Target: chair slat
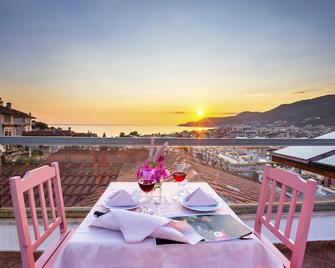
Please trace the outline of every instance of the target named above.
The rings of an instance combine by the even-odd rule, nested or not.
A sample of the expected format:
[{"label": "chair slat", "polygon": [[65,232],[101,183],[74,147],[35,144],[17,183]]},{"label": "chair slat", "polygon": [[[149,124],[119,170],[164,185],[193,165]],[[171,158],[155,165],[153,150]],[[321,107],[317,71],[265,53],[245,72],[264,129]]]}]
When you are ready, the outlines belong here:
[{"label": "chair slat", "polygon": [[297,198],[297,190],[295,189],[293,189],[292,194],[290,205],[289,213],[288,213],[286,225],[285,232],[285,236],[289,238],[291,232],[293,219],[295,211]]},{"label": "chair slat", "polygon": [[257,208],[256,217],[254,226],[254,230],[259,233],[261,232],[262,225],[261,222],[261,218],[262,218],[264,214],[264,210],[265,206],[267,193],[268,189],[269,179],[268,173],[271,168],[269,165],[266,165],[264,169],[263,178],[261,186],[261,190],[259,196],[259,204]]},{"label": "chair slat", "polygon": [[281,193],[278,206],[276,219],[275,222],[275,228],[278,229],[279,229],[282,216],[283,209],[286,193],[286,185],[284,184],[282,184],[281,191]]},{"label": "chair slat", "polygon": [[313,211],[313,207],[315,198],[315,194],[317,187],[317,182],[313,180],[308,180],[307,183],[308,186],[306,191],[304,193],[303,202],[299,219],[299,224],[297,229],[296,240],[298,239],[299,243],[296,243],[295,246],[291,261],[293,267],[302,267],[303,265],[304,256],[310,223]]},{"label": "chair slat", "polygon": [[55,191],[55,195],[57,210],[57,216],[59,216],[64,220],[61,222],[60,229],[60,230],[62,233],[66,231],[67,229],[67,223],[65,214],[65,210],[64,205],[63,196],[61,188],[61,181],[60,177],[58,163],[56,162],[54,162],[50,165],[55,168],[56,174],[54,178],[52,178]]},{"label": "chair slat", "polygon": [[267,214],[266,218],[267,222],[270,222],[272,213],[273,204],[275,196],[276,190],[277,181],[276,180],[272,180],[272,186],[270,194],[268,206],[267,210]]},{"label": "chair slat", "polygon": [[32,220],[33,227],[35,239],[36,241],[40,236],[39,227],[38,222],[36,210],[36,206],[35,201],[33,188],[32,188],[28,190],[28,199],[30,210],[30,212]]},{"label": "chair slat", "polygon": [[52,222],[55,222],[56,218],[56,216],[54,202],[52,188],[51,180],[47,180],[47,184],[48,194],[50,209],[51,210]]},{"label": "chair slat", "polygon": [[47,230],[49,226],[47,212],[46,206],[45,197],[43,186],[43,184],[39,184],[38,188],[39,190],[40,203],[41,203],[42,216],[44,228],[45,232]]},{"label": "chair slat", "polygon": [[10,187],[15,217],[17,225],[18,237],[20,245],[21,256],[22,262],[22,268],[28,268],[33,267],[34,263],[33,249],[31,244],[31,240],[29,232],[29,228],[25,206],[22,188],[21,185],[21,177],[12,177],[10,180]]}]

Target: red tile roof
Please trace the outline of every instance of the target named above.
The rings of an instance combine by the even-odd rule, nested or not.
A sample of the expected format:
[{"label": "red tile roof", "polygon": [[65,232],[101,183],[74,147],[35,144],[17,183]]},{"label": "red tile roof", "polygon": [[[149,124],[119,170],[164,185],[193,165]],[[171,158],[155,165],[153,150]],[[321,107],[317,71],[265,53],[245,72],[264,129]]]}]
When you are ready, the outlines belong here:
[{"label": "red tile roof", "polygon": [[[95,168],[93,164],[67,164],[69,165],[60,164],[60,169],[62,188],[65,207],[70,207],[77,206],[87,197],[97,192],[101,194],[101,189],[106,189],[110,182],[116,180],[117,174],[105,171],[113,169],[110,167],[106,167],[100,168],[99,166]],[[0,180],[1,185],[0,192],[0,207],[12,207],[12,205],[9,187],[9,178],[13,176],[23,176],[25,172],[38,166],[15,165],[11,166],[6,165],[1,167],[1,176]],[[39,206],[39,198],[36,191],[35,195],[36,201],[36,205]]]},{"label": "red tile roof", "polygon": [[[43,163],[47,164],[55,161],[59,162],[64,203],[66,207],[81,206],[93,206],[102,192],[106,189],[110,182],[117,181],[118,174],[124,163],[142,162],[148,155],[147,151],[143,149],[135,149],[129,150],[125,149],[119,150],[107,150],[97,151],[77,149],[63,149],[49,156]],[[29,170],[39,166],[11,165],[4,165],[0,167],[0,207],[10,207],[12,206],[8,179],[13,176],[23,176]],[[39,204],[39,199],[36,194],[36,203]]]},{"label": "red tile roof", "polygon": [[[75,149],[65,149],[53,154],[43,162],[48,163],[55,161],[59,162],[63,194],[65,206],[69,207],[76,206],[92,206],[110,183],[114,181],[136,181],[136,172],[141,162],[147,158],[147,151],[143,149],[129,149],[105,151],[98,151]],[[215,168],[207,166],[199,162],[190,160],[190,165],[198,173],[189,180],[192,181],[205,181],[224,199],[229,203],[239,204],[252,203],[257,203],[260,189],[260,183],[248,180]],[[38,166],[34,166],[14,165],[16,166],[5,165],[0,168],[0,187],[0,207],[12,207],[8,181],[9,177],[14,176],[23,176],[25,172]],[[165,165],[171,171],[176,157],[180,156],[180,152],[170,151],[166,158]],[[276,198],[280,198],[278,192]],[[326,198],[317,198],[321,200]]]}]

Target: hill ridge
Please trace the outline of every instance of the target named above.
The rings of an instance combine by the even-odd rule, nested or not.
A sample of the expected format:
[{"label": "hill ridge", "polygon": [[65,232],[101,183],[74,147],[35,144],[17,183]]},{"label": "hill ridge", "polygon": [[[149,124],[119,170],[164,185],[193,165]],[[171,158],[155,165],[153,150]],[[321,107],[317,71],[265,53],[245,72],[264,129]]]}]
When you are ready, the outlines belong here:
[{"label": "hill ridge", "polygon": [[328,126],[335,126],[335,94],[333,95],[326,95],[310,99],[301,100],[288,104],[282,104],[270,110],[263,112],[258,112],[244,111],[234,116],[222,117],[207,117],[197,121],[193,121],[178,125],[180,126],[215,127],[221,127],[229,125],[237,125],[241,124],[258,125],[274,124],[304,126],[305,125],[318,125],[320,124]]}]

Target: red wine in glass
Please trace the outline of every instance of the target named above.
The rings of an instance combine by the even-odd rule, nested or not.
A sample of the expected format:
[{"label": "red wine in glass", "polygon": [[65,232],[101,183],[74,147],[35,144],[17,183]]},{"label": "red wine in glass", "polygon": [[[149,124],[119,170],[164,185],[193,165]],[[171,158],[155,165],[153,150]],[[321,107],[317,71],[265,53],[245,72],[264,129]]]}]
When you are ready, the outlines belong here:
[{"label": "red wine in glass", "polygon": [[142,179],[141,178],[138,182],[139,186],[140,187],[142,191],[147,193],[151,191],[152,191],[153,187],[154,189],[155,182],[154,180]]},{"label": "red wine in glass", "polygon": [[187,174],[186,173],[186,172],[181,171],[177,171],[173,173],[173,178],[174,176],[175,181],[180,182],[182,182],[185,178]]}]

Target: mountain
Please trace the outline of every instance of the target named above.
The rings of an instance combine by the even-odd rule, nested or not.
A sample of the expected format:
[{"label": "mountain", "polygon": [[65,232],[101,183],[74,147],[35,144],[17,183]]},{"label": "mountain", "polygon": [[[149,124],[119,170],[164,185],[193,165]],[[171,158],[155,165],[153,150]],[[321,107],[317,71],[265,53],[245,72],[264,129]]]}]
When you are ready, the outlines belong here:
[{"label": "mountain", "polygon": [[223,117],[207,117],[198,121],[188,122],[184,124],[180,124],[180,126],[222,127],[228,125],[237,125],[241,124],[256,125],[277,124],[286,125],[292,125],[301,126],[310,124],[311,125],[317,125],[322,124],[328,126],[335,126],[335,95],[327,95],[311,99],[298,101],[290,104],[283,104],[271,110],[264,112],[248,112],[248,111],[240,113],[235,116]]}]

